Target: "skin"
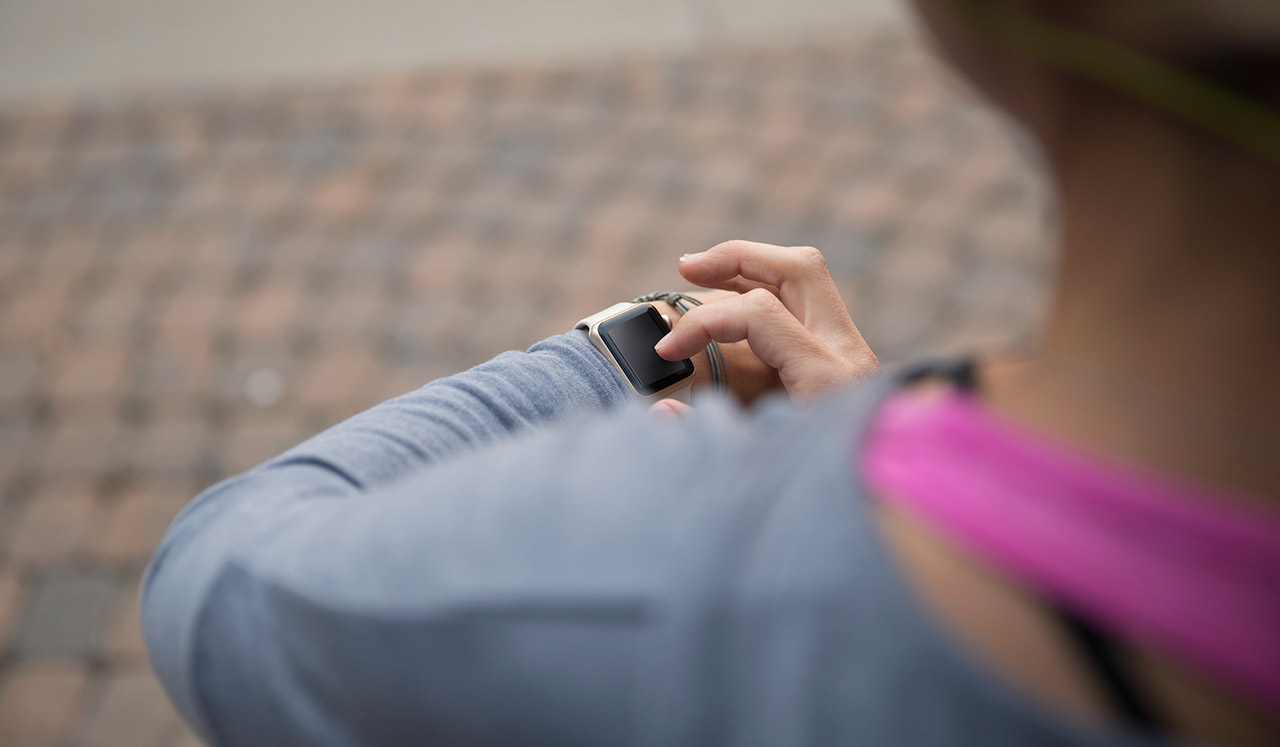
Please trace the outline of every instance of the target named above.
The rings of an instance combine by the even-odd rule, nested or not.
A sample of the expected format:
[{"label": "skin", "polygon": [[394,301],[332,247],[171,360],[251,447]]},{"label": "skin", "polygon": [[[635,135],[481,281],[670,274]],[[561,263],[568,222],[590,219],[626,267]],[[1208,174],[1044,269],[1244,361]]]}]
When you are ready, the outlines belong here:
[{"label": "skin", "polygon": [[[776,370],[763,362],[752,352],[749,343],[745,341],[722,343],[721,348],[730,377],[731,393],[741,402],[748,405],[765,395],[784,388]],[[690,355],[695,367],[693,386],[695,391],[710,391],[712,387],[710,364],[704,347]],[[679,415],[692,409],[683,403],[673,400],[665,400],[652,408],[655,413]],[[725,291],[706,290],[687,293],[706,304],[724,300],[734,294]],[[652,303],[676,325],[683,316],[683,312],[671,305],[664,302]]]},{"label": "skin", "polygon": [[[685,255],[680,261],[680,274],[695,284],[720,290],[693,294],[705,302],[685,315],[673,314],[675,331],[656,346],[659,354],[673,360],[692,357],[698,370],[705,370],[705,346],[713,339],[721,343],[730,373],[731,389],[746,404],[771,391],[784,388],[799,403],[866,378],[879,370],[879,362],[850,317],[819,251],[810,247],[780,247],[748,241],[728,241],[701,253]],[[669,399],[660,405],[677,412],[686,410]]]},{"label": "skin", "polygon": [[[1053,312],[1042,342],[1031,356],[984,361],[980,369],[984,398],[999,413],[1059,440],[1176,477],[1220,486],[1270,508],[1280,508],[1280,473],[1273,458],[1280,441],[1280,390],[1273,381],[1280,362],[1274,331],[1279,315],[1280,166],[1101,87],[1072,78],[993,44],[949,11],[947,0],[919,0],[919,11],[942,53],[1038,140],[1057,192],[1061,219],[1061,263]],[[680,273],[693,284],[730,291],[681,318],[657,350],[668,359],[693,355],[710,339],[732,342],[731,379],[747,401],[772,387],[784,387],[799,404],[873,374],[879,365],[846,312],[816,250],[730,242],[681,261]],[[879,521],[886,539],[920,597],[955,635],[1005,678],[1059,712],[1099,724],[1115,720],[1109,706],[1033,590],[1021,587],[904,512],[880,506]],[[1151,0],[986,0],[1106,37],[1170,62],[1235,36],[1250,43],[1280,27],[1280,7],[1272,3]],[[1276,718],[1167,657],[1128,643],[1122,652],[1129,670],[1178,736],[1222,744],[1278,744],[1280,731]],[[687,406],[660,402],[654,409],[679,415]],[[1279,79],[1267,104],[1280,110]]]}]

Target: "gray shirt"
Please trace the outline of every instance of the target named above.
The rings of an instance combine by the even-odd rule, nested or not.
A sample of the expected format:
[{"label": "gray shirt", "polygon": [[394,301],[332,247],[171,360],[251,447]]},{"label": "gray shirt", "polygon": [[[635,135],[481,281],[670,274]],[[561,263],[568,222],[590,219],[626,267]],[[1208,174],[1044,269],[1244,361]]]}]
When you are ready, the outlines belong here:
[{"label": "gray shirt", "polygon": [[211,743],[243,745],[545,744],[550,745],[1112,745],[1140,743],[1137,736],[1079,725],[1042,708],[990,673],[931,619],[911,593],[875,530],[857,467],[860,441],[878,403],[902,381],[891,375],[799,411],[780,398],[746,413],[713,398],[682,422],[654,418],[629,399],[624,382],[579,331],[548,340],[374,407],[196,498],[176,519],[150,566],[142,597],[143,629],[155,669],[180,711]]}]

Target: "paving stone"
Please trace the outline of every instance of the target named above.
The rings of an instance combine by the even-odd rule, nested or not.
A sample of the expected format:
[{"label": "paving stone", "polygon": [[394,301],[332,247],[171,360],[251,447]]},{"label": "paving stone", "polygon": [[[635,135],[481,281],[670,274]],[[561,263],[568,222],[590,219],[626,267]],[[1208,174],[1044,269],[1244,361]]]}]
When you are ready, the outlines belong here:
[{"label": "paving stone", "polygon": [[114,603],[107,627],[104,643],[104,650],[113,661],[145,666],[147,661],[146,649],[140,626],[140,611],[139,600],[140,580],[120,590]]},{"label": "paving stone", "polygon": [[16,619],[21,610],[23,588],[17,574],[9,568],[0,568],[0,654],[7,650],[11,634],[16,626]]},{"label": "paving stone", "polygon": [[73,661],[23,663],[7,671],[0,681],[0,744],[27,747],[60,747],[74,731],[86,689],[87,676],[82,665]]},{"label": "paving stone", "polygon": [[125,382],[129,355],[129,349],[119,340],[111,342],[83,345],[72,348],[54,360],[49,392],[53,397],[76,400],[93,397],[106,398],[121,391]]},{"label": "paving stone", "polygon": [[171,744],[171,747],[205,747],[205,742],[199,738],[197,734],[184,724],[179,734]]},{"label": "paving stone", "polygon": [[181,341],[159,341],[139,357],[136,375],[131,388],[134,396],[147,401],[148,405],[172,407],[175,403],[192,403],[213,392],[214,386],[214,372],[216,355],[212,341],[207,334],[194,334]]},{"label": "paving stone", "polygon": [[344,283],[327,294],[312,293],[308,301],[308,309],[300,320],[300,327],[316,337],[318,341],[327,343],[336,340],[367,341],[369,335],[377,333],[385,324],[390,305],[384,281],[379,279]]},{"label": "paving stone", "polygon": [[7,289],[13,288],[21,278],[29,275],[34,261],[23,254],[5,249],[0,249],[0,287]]},{"label": "paving stone", "polygon": [[[121,253],[115,260],[119,268],[119,274],[137,279],[153,279],[160,272],[181,261],[184,253],[183,236],[170,225],[161,224],[153,226],[148,224],[142,226],[140,231],[123,244]],[[135,170],[142,170],[135,166]]]},{"label": "paving stone", "polygon": [[[251,349],[238,350],[235,354],[223,356],[220,362],[221,370],[216,373],[219,400],[229,409],[244,410],[282,409],[287,405],[300,362],[293,350],[277,343],[262,343]],[[272,382],[269,387],[263,384],[268,381]]]},{"label": "paving stone", "polygon": [[207,458],[206,446],[209,440],[210,424],[197,414],[185,414],[171,412],[161,414],[139,429],[137,441],[133,448],[133,467],[140,475],[187,475],[196,470]]},{"label": "paving stone", "polygon": [[224,288],[214,287],[197,287],[183,289],[159,307],[155,321],[156,333],[165,341],[175,345],[190,346],[193,338],[210,337],[221,317],[222,309],[231,305]]},{"label": "paving stone", "polygon": [[56,342],[65,339],[69,331],[66,325],[68,312],[67,306],[79,279],[76,275],[44,272],[33,278],[28,278],[16,289],[16,293],[3,304],[3,312],[0,316],[0,340],[11,344],[28,346],[35,349],[44,349]]},{"label": "paving stone", "polygon": [[341,173],[330,176],[312,187],[312,208],[318,213],[327,216],[329,220],[338,223],[349,220],[368,207],[373,191],[371,187],[369,175],[356,170],[351,173]]},{"label": "paving stone", "polygon": [[102,640],[104,627],[119,585],[111,576],[92,571],[68,570],[46,574],[35,583],[29,594],[29,601],[15,646],[21,657],[30,658],[88,655],[97,651]]},{"label": "paving stone", "polygon": [[454,229],[433,238],[431,246],[414,253],[408,261],[404,271],[415,295],[434,296],[449,294],[454,291],[458,276],[475,249],[471,240],[464,232]]},{"label": "paving stone", "polygon": [[224,443],[219,456],[223,473],[233,474],[245,471],[282,452],[302,442],[314,433],[304,426],[297,416],[286,414],[282,415],[247,415],[238,419],[223,434]]},{"label": "paving stone", "polygon": [[235,309],[236,325],[235,332],[238,336],[253,341],[278,341],[283,342],[301,307],[305,289],[300,282],[290,280],[270,283],[254,290],[246,297],[239,300]]},{"label": "paving stone", "polygon": [[15,475],[29,467],[33,456],[43,445],[42,439],[30,427],[28,418],[11,410],[0,410],[0,491],[7,487]]},{"label": "paving stone", "polygon": [[10,561],[19,565],[48,565],[65,564],[84,546],[95,521],[99,509],[96,499],[97,489],[91,482],[43,482],[26,500],[11,529],[7,541]]},{"label": "paving stone", "polygon": [[303,368],[294,394],[301,407],[324,409],[330,412],[344,410],[349,416],[362,404],[372,404],[370,386],[376,371],[376,364],[368,347],[344,345],[325,347],[319,356]]},{"label": "paving stone", "polygon": [[409,367],[398,367],[382,372],[374,383],[376,394],[373,398],[378,403],[416,390],[437,379],[452,373],[451,369],[444,367],[432,367],[425,365]]},{"label": "paving stone", "polygon": [[81,478],[104,475],[122,466],[122,460],[128,453],[128,446],[135,439],[132,430],[121,423],[115,417],[95,411],[98,415],[95,419],[54,424],[42,452],[41,465],[43,474],[55,479]]},{"label": "paving stone", "polygon": [[0,351],[0,407],[11,409],[20,406],[37,393],[40,386],[40,380],[44,367],[41,357],[33,352],[25,351]]},{"label": "paving stone", "polygon": [[109,675],[100,696],[89,712],[82,731],[81,743],[86,747],[116,747],[121,744],[135,747],[165,747],[180,736],[184,730],[180,717],[169,703],[161,687],[149,670],[138,668],[114,672]]},{"label": "paving stone", "polygon": [[93,538],[95,555],[105,563],[141,566],[150,558],[174,518],[191,497],[189,487],[183,482],[159,482],[131,486],[113,500]]},{"label": "paving stone", "polygon": [[[97,294],[77,312],[72,327],[78,340],[93,340],[107,343],[119,352],[120,361],[107,361],[99,374],[107,378],[107,387],[114,383],[109,377],[115,373],[110,367],[122,365],[124,361],[124,353],[132,335],[134,321],[139,315],[145,299],[136,287],[112,288],[109,292]],[[78,388],[85,385],[81,382],[73,382]]]}]

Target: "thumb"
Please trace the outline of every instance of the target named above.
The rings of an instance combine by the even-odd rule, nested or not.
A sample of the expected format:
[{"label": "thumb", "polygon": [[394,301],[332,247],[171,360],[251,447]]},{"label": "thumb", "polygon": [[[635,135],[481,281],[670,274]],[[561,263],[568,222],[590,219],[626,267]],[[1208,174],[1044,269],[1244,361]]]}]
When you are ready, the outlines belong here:
[{"label": "thumb", "polygon": [[662,399],[649,408],[649,412],[664,418],[679,419],[684,417],[693,412],[694,408],[687,404],[673,399]]}]

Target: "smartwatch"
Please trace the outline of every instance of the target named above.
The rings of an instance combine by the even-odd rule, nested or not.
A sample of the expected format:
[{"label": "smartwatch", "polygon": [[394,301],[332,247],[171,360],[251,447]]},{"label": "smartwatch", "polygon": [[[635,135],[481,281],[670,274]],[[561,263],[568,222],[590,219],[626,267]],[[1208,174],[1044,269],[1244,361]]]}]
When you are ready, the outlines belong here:
[{"label": "smartwatch", "polygon": [[592,343],[616,368],[633,391],[641,398],[654,401],[667,398],[688,402],[694,374],[694,365],[690,359],[672,362],[660,357],[654,349],[655,344],[671,330],[670,321],[649,303],[623,303],[617,304],[578,322],[575,329],[585,329]]}]

